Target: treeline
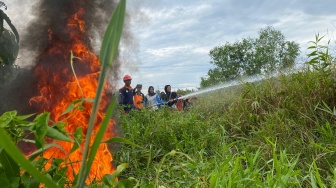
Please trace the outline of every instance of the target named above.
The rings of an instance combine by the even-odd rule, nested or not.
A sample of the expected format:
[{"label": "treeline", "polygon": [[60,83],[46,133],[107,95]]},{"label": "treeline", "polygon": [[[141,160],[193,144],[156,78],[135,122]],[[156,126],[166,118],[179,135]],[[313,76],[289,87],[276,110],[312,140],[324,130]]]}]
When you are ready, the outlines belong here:
[{"label": "treeline", "polygon": [[260,30],[258,38],[248,38],[232,43],[227,42],[225,45],[215,47],[210,51],[209,55],[211,59],[210,63],[216,66],[214,68],[209,70],[206,77],[201,77],[201,82],[200,84],[201,88],[218,84],[219,83],[231,80],[236,79],[242,76],[248,76],[273,72],[279,69],[290,68],[295,65],[295,61],[299,53],[299,44],[293,41],[286,41],[284,35],[279,31],[270,26]]}]

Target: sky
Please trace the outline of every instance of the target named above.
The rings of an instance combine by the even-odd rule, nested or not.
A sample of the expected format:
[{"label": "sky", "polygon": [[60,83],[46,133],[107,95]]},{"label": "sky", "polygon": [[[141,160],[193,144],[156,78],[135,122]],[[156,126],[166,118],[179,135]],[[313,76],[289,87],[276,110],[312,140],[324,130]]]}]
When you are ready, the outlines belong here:
[{"label": "sky", "polygon": [[[143,83],[143,92],[147,92],[148,85],[152,85],[156,89],[162,90],[166,84],[171,85],[173,90],[182,89],[194,89],[198,88],[202,77],[207,76],[208,70],[213,68],[209,54],[210,50],[217,46],[223,45],[227,42],[232,43],[248,37],[257,38],[259,30],[269,25],[282,32],[288,41],[294,41],[300,44],[302,54],[306,53],[308,42],[314,40],[317,33],[324,35],[328,33],[330,38],[336,28],[336,0],[326,0],[317,1],[309,0],[255,0],[251,1],[241,0],[142,0],[131,13],[134,17],[132,21],[131,28],[138,41],[138,57],[137,64],[133,65],[138,68],[136,72],[132,71],[132,66],[125,67],[125,72],[133,77],[132,84]],[[137,11],[139,17],[135,16]]]},{"label": "sky", "polygon": [[[121,42],[121,56],[124,62],[120,71],[120,77],[116,87],[122,87],[122,76],[128,74],[132,76],[132,86],[143,84],[143,92],[147,93],[148,86],[154,86],[155,90],[163,90],[164,86],[168,84],[172,86],[172,90],[183,89],[198,89],[202,77],[206,77],[209,69],[214,68],[210,61],[209,52],[213,47],[235,42],[248,37],[257,38],[259,30],[269,25],[282,32],[288,41],[294,41],[300,44],[302,54],[306,53],[308,42],[314,40],[317,33],[323,35],[328,34],[328,38],[332,38],[336,28],[336,0],[324,0],[318,1],[314,0],[255,0],[251,1],[243,0],[128,0],[127,5],[127,10],[130,17],[127,24],[132,37]],[[8,6],[7,13],[21,33],[32,17],[31,1],[15,0],[5,1]],[[26,19],[21,19],[24,14]]]}]

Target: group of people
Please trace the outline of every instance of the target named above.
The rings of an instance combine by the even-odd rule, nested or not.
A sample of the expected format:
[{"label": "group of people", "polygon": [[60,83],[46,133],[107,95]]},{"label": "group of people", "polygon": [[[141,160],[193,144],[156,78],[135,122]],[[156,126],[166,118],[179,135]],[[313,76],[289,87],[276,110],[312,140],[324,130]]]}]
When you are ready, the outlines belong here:
[{"label": "group of people", "polygon": [[125,113],[129,113],[132,109],[138,110],[144,107],[146,107],[155,110],[164,107],[169,107],[171,108],[177,105],[178,100],[178,96],[176,92],[172,92],[171,90],[171,86],[167,84],[164,88],[165,92],[161,92],[160,95],[156,93],[154,87],[149,85],[148,92],[146,95],[142,93],[142,85],[138,83],[134,89],[131,86],[132,77],[128,75],[123,76],[123,81],[125,85],[121,88],[119,90],[119,95],[118,99],[119,105],[122,105],[125,112]]}]

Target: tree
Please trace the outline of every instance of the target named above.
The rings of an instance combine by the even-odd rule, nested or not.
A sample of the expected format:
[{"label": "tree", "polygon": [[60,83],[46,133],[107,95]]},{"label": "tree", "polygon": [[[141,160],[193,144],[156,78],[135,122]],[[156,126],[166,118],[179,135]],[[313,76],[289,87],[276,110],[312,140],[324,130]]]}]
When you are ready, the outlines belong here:
[{"label": "tree", "polygon": [[216,47],[210,50],[209,56],[212,57],[210,63],[215,65],[216,67],[208,71],[207,77],[201,77],[201,88],[217,84],[221,82],[232,80],[246,75],[249,76],[253,75],[273,72],[277,70],[291,67],[295,64],[295,60],[299,53],[299,44],[291,41],[285,41],[284,35],[279,31],[270,26],[269,26],[259,31],[259,37],[255,39],[251,38],[243,39],[232,44],[227,42],[225,45]]}]

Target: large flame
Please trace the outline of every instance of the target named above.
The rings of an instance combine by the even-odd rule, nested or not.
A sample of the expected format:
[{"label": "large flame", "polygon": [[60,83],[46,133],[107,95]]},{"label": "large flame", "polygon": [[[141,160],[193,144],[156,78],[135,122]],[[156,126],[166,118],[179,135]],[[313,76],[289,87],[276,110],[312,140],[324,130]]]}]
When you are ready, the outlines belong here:
[{"label": "large flame", "polygon": [[[85,10],[79,7],[76,13],[71,16],[66,22],[62,36],[66,36],[69,38],[61,38],[54,34],[52,29],[48,29],[49,44],[45,51],[38,56],[38,64],[35,68],[35,72],[39,78],[38,84],[40,95],[30,99],[30,104],[38,107],[41,111],[46,110],[51,112],[51,119],[56,122],[64,122],[67,124],[65,128],[67,132],[71,135],[76,131],[77,127],[82,127],[84,139],[85,137],[90,116],[92,109],[92,103],[87,102],[83,102],[83,110],[76,110],[71,114],[62,115],[66,108],[70,104],[75,100],[83,98],[94,98],[96,94],[95,92],[98,84],[98,78],[100,71],[100,65],[98,57],[91,52],[85,44],[85,23],[83,20]],[[57,143],[64,149],[52,148],[45,152],[44,157],[48,159],[61,158],[65,160],[62,165],[68,165],[67,177],[70,181],[74,179],[74,174],[78,174],[81,163],[84,142],[81,147],[69,155],[69,151],[72,149],[73,143],[59,141]],[[86,183],[89,183],[94,180],[99,180],[106,174],[111,174],[114,170],[112,164],[112,156],[106,144],[101,144],[97,153]],[[103,94],[99,111],[92,138],[94,137],[104,116],[104,110],[109,100],[108,94]],[[70,65],[70,54],[72,50],[73,54],[81,59],[74,59],[74,66],[80,87],[78,85]],[[111,121],[108,130],[104,136],[105,139],[112,137],[112,125],[115,123]],[[50,164],[45,168],[49,168]]]}]

